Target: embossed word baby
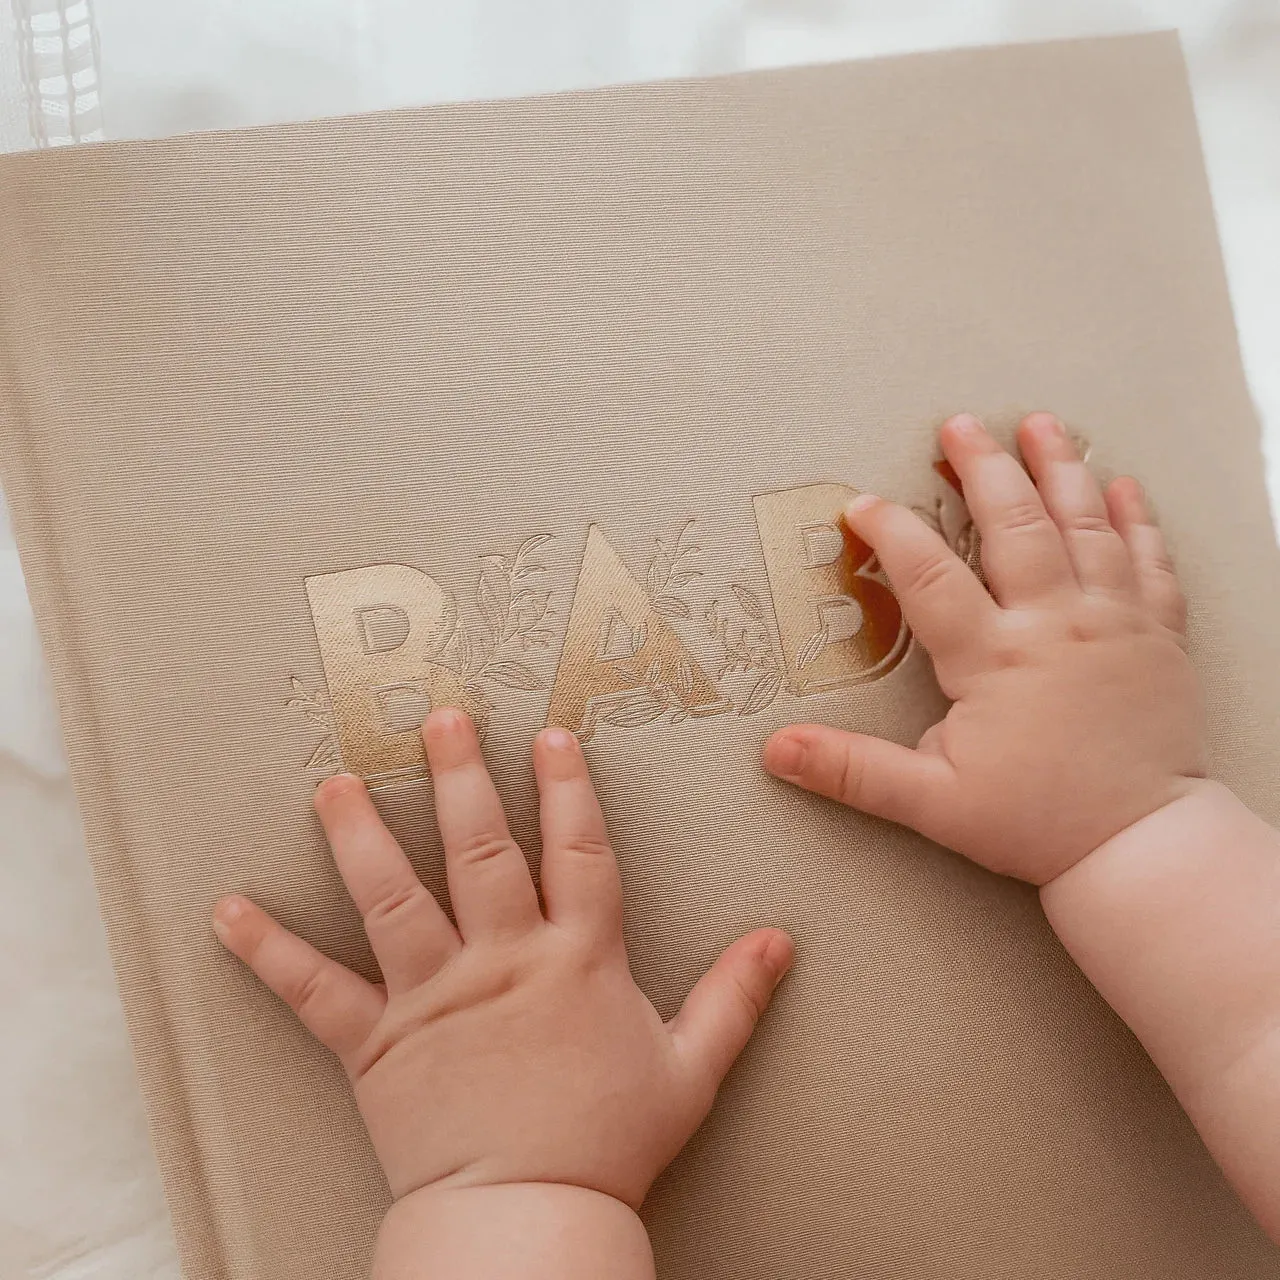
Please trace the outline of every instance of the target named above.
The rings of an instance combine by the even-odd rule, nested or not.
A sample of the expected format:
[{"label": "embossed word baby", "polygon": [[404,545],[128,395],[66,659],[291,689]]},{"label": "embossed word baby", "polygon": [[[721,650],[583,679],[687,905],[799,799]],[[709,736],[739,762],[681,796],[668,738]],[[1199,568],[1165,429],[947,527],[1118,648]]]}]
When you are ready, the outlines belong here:
[{"label": "embossed word baby", "polygon": [[[644,578],[632,574],[599,525],[590,525],[566,620],[546,718],[588,740],[600,723],[633,728],[667,717],[672,723],[732,711],[749,715],[769,705],[783,689],[799,695],[877,680],[896,668],[908,650],[911,634],[870,549],[840,523],[839,513],[857,491],[839,483],[820,483],[755,495],[752,501],[772,608],[747,587],[733,582],[696,617],[680,589],[699,572],[689,520],[671,543],[658,539]],[[527,539],[512,556],[485,556],[476,595],[484,634],[460,626],[457,598],[425,570],[407,564],[385,563],[306,577],[305,586],[321,654],[328,694],[314,694],[295,678],[292,702],[333,732],[308,762],[313,769],[344,768],[374,785],[423,776],[426,768],[417,727],[432,706],[456,704],[483,725],[492,709],[490,688],[540,690],[547,684],[525,660],[526,653],[553,641],[548,594],[535,585],[545,567],[536,559],[552,538],[543,534]],[[945,488],[929,515],[962,555],[974,552],[972,528],[958,496]],[[721,658],[714,674],[686,642],[687,629],[697,626]]]}]

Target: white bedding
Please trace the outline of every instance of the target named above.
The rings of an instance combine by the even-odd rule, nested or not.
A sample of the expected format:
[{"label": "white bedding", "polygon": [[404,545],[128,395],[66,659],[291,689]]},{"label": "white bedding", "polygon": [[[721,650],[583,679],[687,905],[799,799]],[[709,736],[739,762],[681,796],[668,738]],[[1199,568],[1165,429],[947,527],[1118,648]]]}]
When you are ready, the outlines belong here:
[{"label": "white bedding", "polygon": [[[1280,0],[863,0],[350,0],[94,0],[100,36],[104,118],[108,137],[153,134],[457,97],[503,94],[931,47],[1181,26],[1191,67],[1248,372],[1267,432],[1273,502],[1280,512]],[[0,982],[4,1019],[0,1093],[0,1275],[53,1280],[154,1280],[179,1274],[96,909],[45,675],[11,537],[0,507],[0,817],[5,835],[0,868]]]}]

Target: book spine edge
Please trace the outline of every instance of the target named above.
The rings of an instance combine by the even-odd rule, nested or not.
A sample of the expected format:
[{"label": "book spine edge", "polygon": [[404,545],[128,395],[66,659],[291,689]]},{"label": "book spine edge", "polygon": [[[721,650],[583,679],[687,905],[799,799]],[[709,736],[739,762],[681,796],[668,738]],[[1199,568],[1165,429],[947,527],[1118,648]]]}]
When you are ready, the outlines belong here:
[{"label": "book spine edge", "polygon": [[[143,1095],[151,1144],[157,1156],[185,1280],[233,1280],[213,1207],[181,1066],[174,1052],[174,1037],[162,979],[155,962],[146,913],[120,817],[108,743],[101,726],[98,705],[74,635],[73,602],[67,588],[66,547],[59,549],[50,519],[52,508],[40,461],[34,417],[23,395],[17,355],[15,300],[31,290],[21,258],[22,210],[15,199],[20,183],[10,182],[0,189],[0,224],[7,228],[0,242],[0,443],[0,472],[22,569],[46,664],[50,669],[70,775],[99,904],[113,903],[113,914],[101,913],[128,1030],[133,1060]],[[184,1165],[187,1182],[181,1191],[173,1171]]]}]

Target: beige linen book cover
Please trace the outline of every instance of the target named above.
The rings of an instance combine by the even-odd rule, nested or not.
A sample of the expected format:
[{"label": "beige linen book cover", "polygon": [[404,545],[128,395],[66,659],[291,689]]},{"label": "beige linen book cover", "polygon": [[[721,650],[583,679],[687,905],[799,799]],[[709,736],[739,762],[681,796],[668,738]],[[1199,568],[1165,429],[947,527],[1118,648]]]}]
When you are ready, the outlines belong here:
[{"label": "beige linen book cover", "polygon": [[368,972],[372,965],[309,808],[314,783],[343,764],[371,778],[382,810],[437,889],[441,863],[414,725],[432,702],[458,701],[476,713],[517,833],[536,856],[528,744],[549,717],[582,733],[624,866],[634,971],[665,1014],[728,939],[766,922],[795,933],[800,962],[709,1120],[645,1208],[664,1280],[1260,1280],[1280,1274],[1280,1258],[1239,1207],[1141,1049],[1076,972],[1044,925],[1034,896],[908,834],[773,783],[757,765],[765,735],[793,719],[821,719],[912,741],[943,707],[873,563],[833,527],[846,488],[875,490],[920,507],[968,552],[964,514],[932,466],[937,422],[963,406],[1007,429],[1022,410],[1053,406],[1087,439],[1100,472],[1137,472],[1157,502],[1193,601],[1193,651],[1210,690],[1215,771],[1272,821],[1278,816],[1277,559],[1182,60],[1172,35],[923,56],[440,108],[8,158],[0,168],[0,408],[5,482],[51,667],[159,1155],[190,1280],[350,1280],[363,1275],[386,1193],[337,1068],[211,937],[210,904],[224,890],[246,891],[319,946]]}]

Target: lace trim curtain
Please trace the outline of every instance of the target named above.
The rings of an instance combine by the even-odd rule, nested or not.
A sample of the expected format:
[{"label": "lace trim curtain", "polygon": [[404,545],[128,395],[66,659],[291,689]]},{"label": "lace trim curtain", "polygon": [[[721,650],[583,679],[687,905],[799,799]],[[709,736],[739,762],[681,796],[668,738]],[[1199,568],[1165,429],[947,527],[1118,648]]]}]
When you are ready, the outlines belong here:
[{"label": "lace trim curtain", "polygon": [[103,137],[99,82],[98,45],[91,0],[0,0],[0,149],[12,150],[92,141]]}]

